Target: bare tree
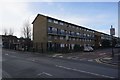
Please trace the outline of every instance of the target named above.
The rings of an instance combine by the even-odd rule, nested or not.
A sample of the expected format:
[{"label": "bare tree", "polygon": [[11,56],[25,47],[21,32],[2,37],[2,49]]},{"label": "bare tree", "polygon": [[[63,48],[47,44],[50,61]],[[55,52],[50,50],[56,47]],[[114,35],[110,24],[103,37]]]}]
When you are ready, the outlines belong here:
[{"label": "bare tree", "polygon": [[3,35],[13,35],[14,33],[12,28],[10,28],[9,31],[9,33],[7,29],[4,29],[3,31]]},{"label": "bare tree", "polygon": [[31,36],[31,27],[29,21],[26,21],[23,26],[22,31],[23,37],[25,38],[24,49],[28,51],[30,48]]},{"label": "bare tree", "polygon": [[4,29],[3,31],[3,35],[7,35],[8,33],[7,29]]},{"label": "bare tree", "polygon": [[30,24],[27,20],[24,24],[22,31],[23,35],[25,39],[31,39],[31,29]]},{"label": "bare tree", "polygon": [[9,35],[13,35],[14,34],[13,29],[10,28],[9,31]]}]

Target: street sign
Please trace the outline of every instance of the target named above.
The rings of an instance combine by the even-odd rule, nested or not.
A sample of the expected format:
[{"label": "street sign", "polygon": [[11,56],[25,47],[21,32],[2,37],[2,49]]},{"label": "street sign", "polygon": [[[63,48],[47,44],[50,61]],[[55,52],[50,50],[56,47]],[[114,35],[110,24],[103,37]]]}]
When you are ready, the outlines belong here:
[{"label": "street sign", "polygon": [[111,35],[115,35],[115,29],[114,27],[113,29],[111,24],[110,33]]}]

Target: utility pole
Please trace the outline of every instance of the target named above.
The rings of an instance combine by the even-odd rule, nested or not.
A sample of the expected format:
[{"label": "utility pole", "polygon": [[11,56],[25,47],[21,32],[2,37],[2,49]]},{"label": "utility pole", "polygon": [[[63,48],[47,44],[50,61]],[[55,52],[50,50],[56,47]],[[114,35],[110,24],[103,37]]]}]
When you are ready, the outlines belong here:
[{"label": "utility pole", "polygon": [[112,53],[111,57],[113,58],[114,57],[113,44],[113,35],[115,35],[115,28],[111,27],[113,26],[111,24],[110,32],[112,44]]},{"label": "utility pole", "polygon": [[113,45],[113,35],[111,35],[112,41],[112,57],[114,57]]}]

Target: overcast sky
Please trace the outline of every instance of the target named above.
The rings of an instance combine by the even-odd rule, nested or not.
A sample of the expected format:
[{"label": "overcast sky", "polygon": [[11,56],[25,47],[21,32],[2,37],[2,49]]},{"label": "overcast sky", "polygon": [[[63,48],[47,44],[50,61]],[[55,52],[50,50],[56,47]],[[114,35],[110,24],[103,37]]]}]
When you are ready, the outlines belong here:
[{"label": "overcast sky", "polygon": [[[50,2],[32,2],[34,1],[29,2],[25,1],[27,2],[6,2],[0,3],[0,15],[3,15],[1,16],[0,17],[0,22],[2,23],[0,29],[0,34],[2,34],[4,29],[8,29],[8,32],[10,28],[14,30],[14,35],[18,36],[18,37],[22,36],[21,30],[25,21],[29,20],[30,24],[31,24],[34,19],[37,15],[37,14],[41,14],[55,18],[65,21],[82,26],[95,30],[109,34],[109,30],[111,25],[113,25],[114,28],[115,26],[116,32],[116,36],[118,36],[118,3],[116,2],[107,2],[109,1],[105,2],[54,2],[54,0],[50,0]],[[47,1],[49,0],[44,0]],[[31,27],[32,29],[32,24]]]}]

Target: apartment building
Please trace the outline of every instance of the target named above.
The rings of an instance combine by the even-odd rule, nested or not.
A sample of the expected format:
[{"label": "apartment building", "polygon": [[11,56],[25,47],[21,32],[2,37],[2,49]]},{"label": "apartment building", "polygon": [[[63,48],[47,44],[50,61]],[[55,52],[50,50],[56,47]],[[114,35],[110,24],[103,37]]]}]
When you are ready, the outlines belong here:
[{"label": "apartment building", "polygon": [[[101,33],[94,30],[90,29],[77,25],[67,22],[60,20],[47,16],[39,14],[37,16],[32,23],[33,25],[33,38],[34,48],[43,52],[44,52],[48,51],[53,50],[57,51],[65,49],[66,50],[74,50],[76,46],[79,47],[81,47],[85,45],[89,45],[95,47],[99,47],[100,45],[101,39],[101,35],[102,35]],[[103,39],[104,37],[104,36],[102,37]]]}]

